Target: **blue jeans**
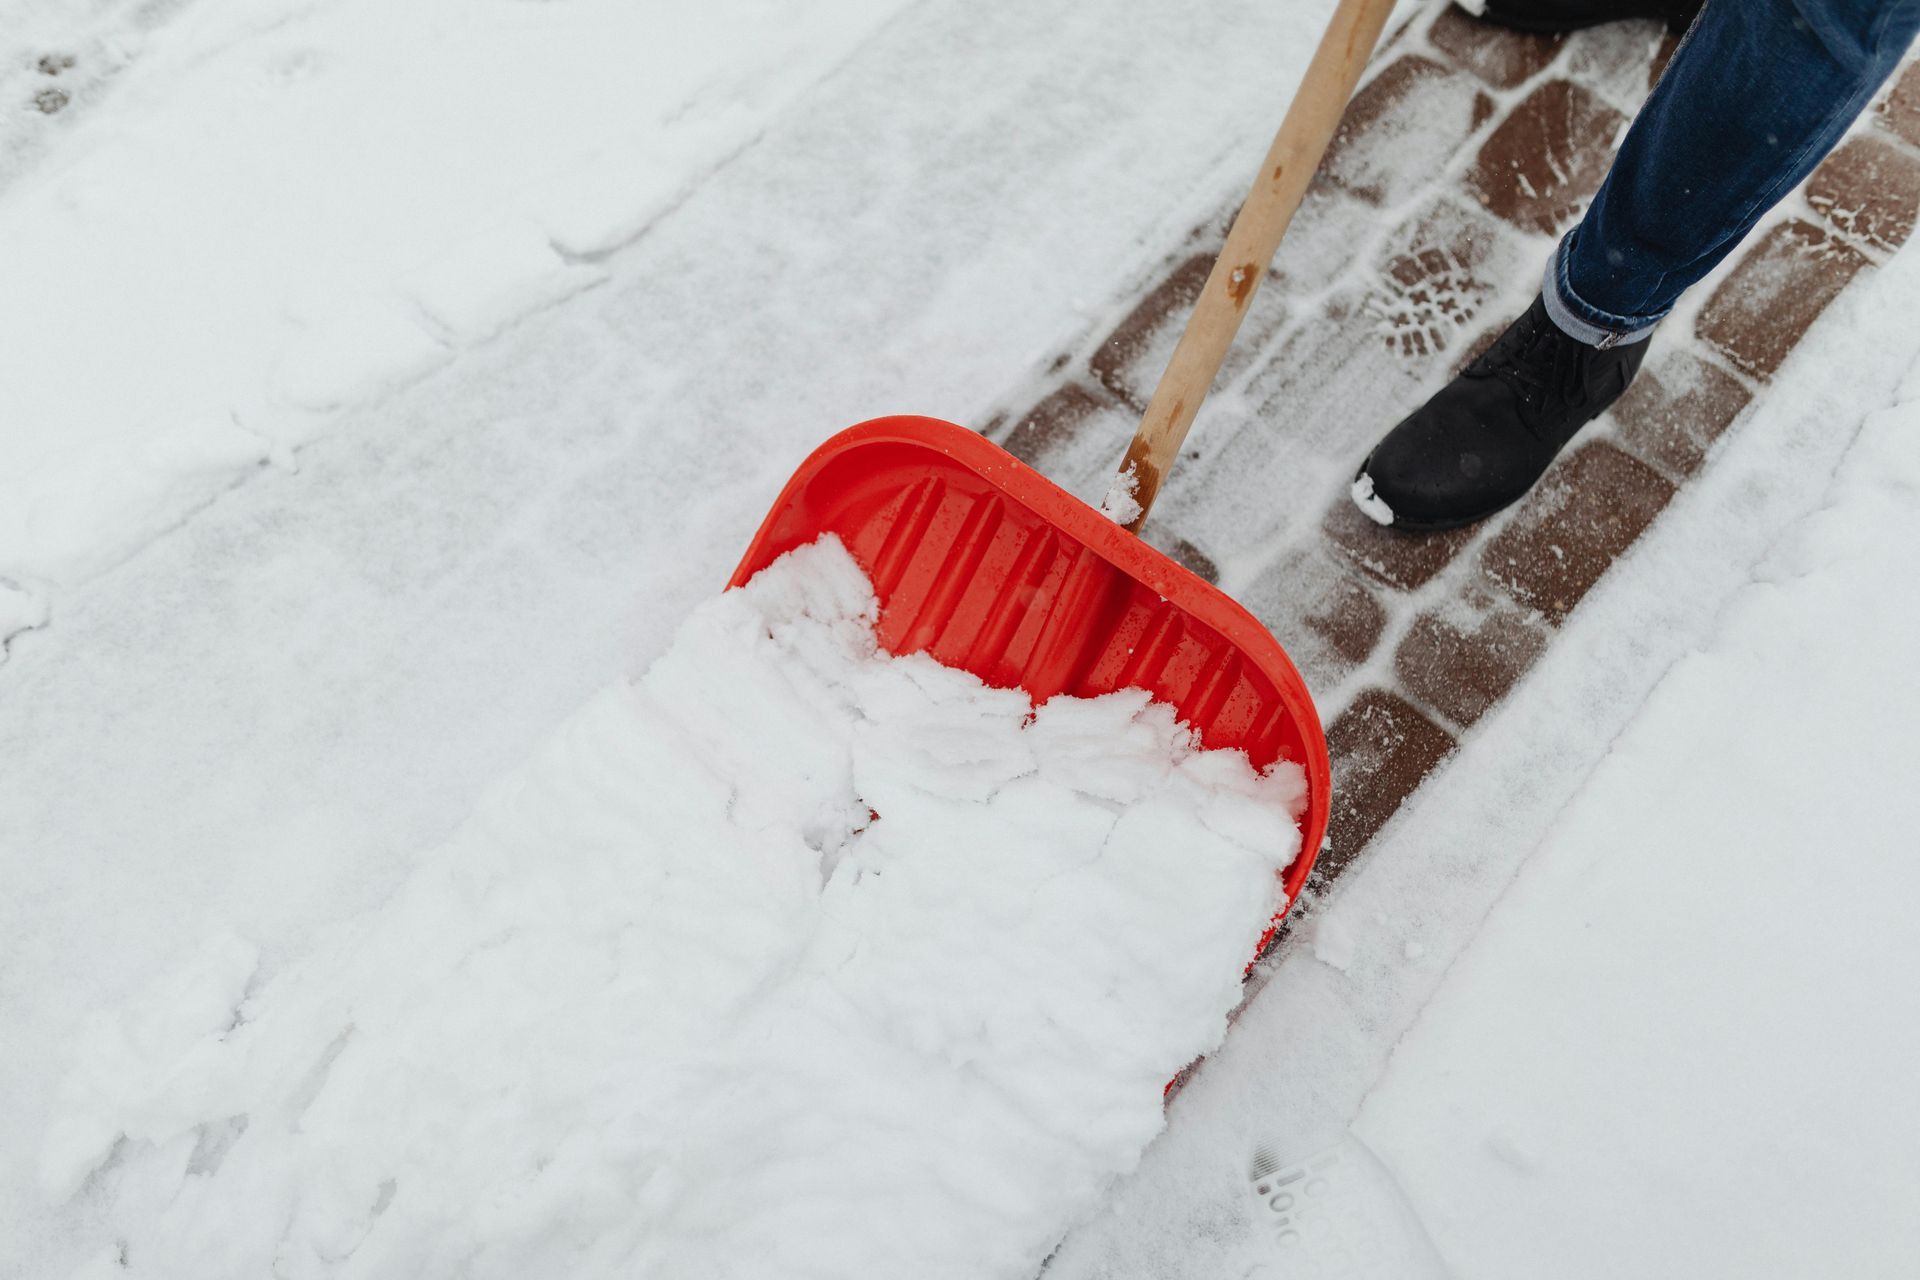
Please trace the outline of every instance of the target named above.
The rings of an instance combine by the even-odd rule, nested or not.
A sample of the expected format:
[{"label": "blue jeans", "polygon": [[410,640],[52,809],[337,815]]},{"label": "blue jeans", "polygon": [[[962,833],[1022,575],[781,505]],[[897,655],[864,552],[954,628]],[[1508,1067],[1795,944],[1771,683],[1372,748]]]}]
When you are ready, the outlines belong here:
[{"label": "blue jeans", "polygon": [[1558,327],[1585,343],[1608,346],[1645,339],[1685,289],[1709,273],[1777,201],[1802,181],[1846,132],[1920,31],[1920,0],[1708,0],[1630,130],[1583,220],[1562,240],[1548,268],[1544,291],[1547,310]]}]

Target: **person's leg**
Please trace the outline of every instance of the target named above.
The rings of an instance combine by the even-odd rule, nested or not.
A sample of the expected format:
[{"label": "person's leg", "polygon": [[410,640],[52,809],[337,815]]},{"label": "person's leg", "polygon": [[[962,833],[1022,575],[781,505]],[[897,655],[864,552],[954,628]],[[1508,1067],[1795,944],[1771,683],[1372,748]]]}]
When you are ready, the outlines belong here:
[{"label": "person's leg", "polygon": [[1709,0],[1629,133],[1587,215],[1562,242],[1549,264],[1542,296],[1478,361],[1381,440],[1355,477],[1354,498],[1374,519],[1408,529],[1443,529],[1473,522],[1521,497],[1581,426],[1613,404],[1638,370],[1646,340],[1683,290],[1719,264],[1763,214],[1819,163],[1883,82],[1920,29],[1920,0]]},{"label": "person's leg", "polygon": [[1801,182],[1835,145],[1897,64],[1920,26],[1920,0],[1713,0],[1704,9],[1632,126],[1586,215],[1561,243],[1549,271],[1548,308],[1557,325],[1588,344],[1645,337],[1687,288],[1710,272],[1777,201]]}]

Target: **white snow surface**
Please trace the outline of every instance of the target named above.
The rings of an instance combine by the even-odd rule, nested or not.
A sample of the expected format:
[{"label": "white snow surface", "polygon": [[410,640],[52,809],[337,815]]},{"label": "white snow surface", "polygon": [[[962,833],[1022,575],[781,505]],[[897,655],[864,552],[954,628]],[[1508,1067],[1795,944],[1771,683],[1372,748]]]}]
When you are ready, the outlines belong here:
[{"label": "white snow surface", "polygon": [[1243,753],[1199,750],[1169,707],[1136,690],[1040,705],[921,656],[891,657],[875,647],[873,593],[852,558],[829,537],[696,610],[644,678],[596,697],[383,905],[256,989],[257,949],[231,935],[214,939],[185,970],[90,1024],[48,1131],[41,1185],[62,1199],[96,1176],[110,1200],[106,1241],[82,1274],[136,1277],[642,1275],[664,1277],[1027,1276],[1162,1126],[1165,1081],[1222,1037],[1244,964],[1276,905],[1279,872],[1297,855],[1304,774],[1288,763],[1256,776]]},{"label": "white snow surface", "polygon": [[[376,983],[346,952],[502,819],[498,797],[454,836],[487,784],[588,731],[576,709],[656,655],[725,573],[795,461],[834,428],[885,411],[980,422],[1089,321],[1080,301],[1136,276],[1245,180],[1332,4],[1139,0],[703,6],[712,28],[683,33],[658,4],[416,5],[0,0],[0,267],[1,389],[35,403],[0,435],[0,637],[13,630],[0,693],[0,1277],[54,1277],[164,1235],[155,1196],[170,1185],[231,1205],[241,1143],[311,1152],[358,1055],[398,1040],[292,1030],[328,975]],[[1346,874],[1172,1109],[1169,1126],[1053,1258],[1047,1277],[1270,1278],[1247,1176],[1260,1146],[1286,1164],[1365,1138],[1458,1275],[1903,1276],[1915,1254],[1912,1086],[1886,1064],[1912,1060],[1912,935],[1891,922],[1913,896],[1908,783],[1920,756],[1893,648],[1915,632],[1894,544],[1912,545],[1916,256],[1911,248],[1858,278],[1523,681]],[[113,1056],[132,1051],[259,1086],[224,1041],[258,1024],[307,1056],[243,1130],[210,1098],[166,1119]],[[404,1190],[312,1179],[298,1240],[333,1253],[406,1207]],[[83,1169],[121,1116],[193,1135],[162,1153],[132,1138],[67,1201],[48,1201],[39,1176]],[[75,1047],[89,1048],[106,1094],[61,1097]],[[1330,496],[1276,475],[1285,502],[1316,512]],[[43,84],[73,95],[54,116],[22,106]],[[1710,279],[1664,330],[1681,342]],[[83,1118],[46,1145],[52,1115]],[[274,1132],[307,1099],[300,1134]]]},{"label": "white snow surface", "polygon": [[1519,875],[1398,1050],[1358,1118],[1358,1131],[1399,1173],[1458,1274],[1477,1276],[1907,1276],[1920,1249],[1920,1102],[1912,1083],[1920,1042],[1920,938],[1910,906],[1920,888],[1913,833],[1920,828],[1920,791],[1911,785],[1920,694],[1913,670],[1920,600],[1904,588],[1920,538],[1920,367],[1891,406],[1869,414],[1821,509],[1762,562],[1755,582],[1732,599],[1708,644],[1669,672]]},{"label": "white snow surface", "polygon": [[124,10],[105,38],[85,38],[80,15],[34,6],[15,16],[0,5],[0,49],[20,65],[64,55],[76,64],[22,86],[80,94],[44,127],[61,129],[60,145],[0,188],[0,345],[0,407],[0,576],[70,584],[94,574],[262,465],[284,465],[349,407],[390,393],[523,316],[606,279],[605,256],[634,238],[900,6],[902,0],[714,0],[691,7],[666,0],[415,0],[190,0],[166,21]]}]

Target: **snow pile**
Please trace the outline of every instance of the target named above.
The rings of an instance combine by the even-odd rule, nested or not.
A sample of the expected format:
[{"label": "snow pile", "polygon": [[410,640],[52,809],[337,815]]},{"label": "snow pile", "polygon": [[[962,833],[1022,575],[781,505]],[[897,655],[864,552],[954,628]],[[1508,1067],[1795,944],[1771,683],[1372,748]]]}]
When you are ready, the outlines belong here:
[{"label": "snow pile", "polygon": [[594,700],[379,910],[300,963],[262,981],[253,948],[229,937],[148,998],[91,1025],[43,1148],[42,1181],[49,1194],[104,1193],[115,1238],[87,1267],[113,1276],[1026,1276],[1160,1128],[1162,1083],[1222,1036],[1241,968],[1276,902],[1277,875],[1296,853],[1303,777],[1290,765],[1257,777],[1241,754],[1198,751],[1169,708],[1133,691],[1039,706],[919,656],[892,659],[874,649],[871,588],[843,549],[828,540],[699,609],[645,677]]}]

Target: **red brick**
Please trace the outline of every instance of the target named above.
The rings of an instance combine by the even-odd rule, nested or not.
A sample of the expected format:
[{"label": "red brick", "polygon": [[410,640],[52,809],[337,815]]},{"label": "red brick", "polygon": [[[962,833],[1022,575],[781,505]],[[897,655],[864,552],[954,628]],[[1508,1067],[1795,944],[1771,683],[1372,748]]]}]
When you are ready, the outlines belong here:
[{"label": "red brick", "polygon": [[1583,87],[1565,80],[1552,80],[1538,87],[1489,135],[1467,177],[1468,187],[1493,214],[1526,230],[1555,235],[1565,228],[1599,185],[1611,162],[1615,138],[1627,118]]},{"label": "red brick", "polygon": [[1460,727],[1469,727],[1510,690],[1546,647],[1548,629],[1531,614],[1482,590],[1471,590],[1466,598],[1452,601],[1417,617],[1395,652],[1395,671],[1405,689]]},{"label": "red brick", "polygon": [[[1096,377],[1111,391],[1141,408],[1161,370],[1148,371],[1136,369],[1142,358],[1164,344],[1155,341],[1168,333],[1175,337],[1201,292],[1215,260],[1211,254],[1198,254],[1183,261],[1141,300],[1091,357],[1089,364]],[[1171,347],[1169,342],[1159,361],[1162,369]]]},{"label": "red brick", "polygon": [[1451,161],[1465,138],[1494,112],[1494,102],[1469,79],[1428,58],[1407,54],[1387,66],[1353,97],[1321,166],[1321,179],[1371,204],[1393,206],[1435,179]]},{"label": "red brick", "polygon": [[1243,604],[1272,631],[1298,667],[1311,689],[1329,690],[1371,655],[1386,624],[1386,612],[1374,593],[1320,548],[1299,548],[1284,555],[1237,595]]},{"label": "red brick", "polygon": [[1881,138],[1865,134],[1847,142],[1826,159],[1807,181],[1806,199],[1831,227],[1852,238],[1888,251],[1897,250],[1910,237],[1920,208],[1920,158]]},{"label": "red brick", "polygon": [[1480,20],[1449,4],[1434,21],[1427,34],[1431,43],[1463,67],[1493,87],[1506,89],[1515,87],[1547,68],[1565,43],[1565,36],[1523,33]]},{"label": "red brick", "polygon": [[1380,689],[1366,689],[1330,725],[1327,733],[1332,769],[1332,803],[1327,846],[1316,862],[1316,878],[1325,881],[1337,876],[1386,823],[1427,776],[1450,755],[1456,745],[1454,737],[1397,695]]},{"label": "red brick", "polygon": [[[1375,319],[1380,339],[1401,357],[1418,361],[1462,348],[1477,331],[1473,326],[1523,259],[1509,232],[1477,211],[1444,198],[1393,235],[1390,248],[1364,306]],[[1500,317],[1501,328],[1511,318]]]},{"label": "red brick", "polygon": [[[1048,458],[1067,449],[1088,420],[1104,407],[1103,402],[1092,392],[1076,383],[1069,382],[1055,389],[1012,427],[1002,444],[1010,453],[1038,469],[1045,470]],[[1122,441],[1115,444],[1116,453],[1125,446]]]},{"label": "red brick", "polygon": [[1520,505],[1513,520],[1491,541],[1480,559],[1483,572],[1522,604],[1538,610],[1554,623],[1562,622],[1620,554],[1640,536],[1674,494],[1674,486],[1655,471],[1608,443],[1591,442],[1554,467]]},{"label": "red brick", "polygon": [[[1164,371],[1215,260],[1211,253],[1188,257],[1146,295],[1089,359],[1089,366],[1100,383],[1137,412],[1143,412]],[[1243,374],[1267,340],[1286,322],[1286,290],[1268,279],[1253,298],[1235,341],[1212,387],[1216,391]]]},{"label": "red brick", "polygon": [[1920,61],[1909,64],[1899,76],[1878,109],[1881,123],[1913,146],[1920,147]]},{"label": "red brick", "polygon": [[1691,475],[1703,461],[1707,447],[1720,436],[1750,401],[1750,394],[1736,377],[1682,349],[1667,351],[1645,367],[1611,411],[1620,441],[1636,454],[1680,479]]},{"label": "red brick", "polygon": [[1758,378],[1770,377],[1818,317],[1867,262],[1858,250],[1808,222],[1796,220],[1778,225],[1759,242],[1752,245],[1702,309],[1695,332],[1719,349],[1740,370]]},{"label": "red brick", "polygon": [[1425,584],[1447,566],[1472,537],[1471,528],[1416,535],[1383,527],[1366,516],[1344,495],[1328,511],[1320,528],[1330,543],[1364,572],[1391,586],[1410,590]]},{"label": "red brick", "polygon": [[1144,539],[1174,561],[1208,582],[1217,585],[1220,577],[1216,563],[1191,541],[1167,531],[1164,526],[1150,521],[1143,532]]}]

